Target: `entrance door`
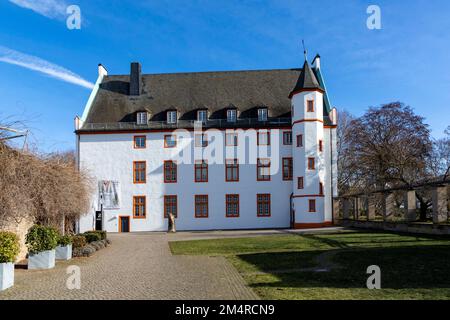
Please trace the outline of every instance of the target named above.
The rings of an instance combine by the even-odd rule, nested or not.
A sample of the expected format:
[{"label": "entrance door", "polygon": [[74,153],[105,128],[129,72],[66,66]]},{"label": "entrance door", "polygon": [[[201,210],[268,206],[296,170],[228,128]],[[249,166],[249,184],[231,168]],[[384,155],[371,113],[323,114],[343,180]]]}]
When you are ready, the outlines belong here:
[{"label": "entrance door", "polygon": [[122,232],[130,232],[130,218],[127,216],[122,216],[120,217],[119,218],[119,231]]}]

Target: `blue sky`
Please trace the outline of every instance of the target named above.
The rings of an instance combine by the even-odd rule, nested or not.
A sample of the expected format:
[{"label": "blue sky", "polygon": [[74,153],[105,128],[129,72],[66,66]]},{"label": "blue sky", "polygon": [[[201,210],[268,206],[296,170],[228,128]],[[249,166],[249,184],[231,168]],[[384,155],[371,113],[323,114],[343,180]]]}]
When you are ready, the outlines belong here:
[{"label": "blue sky", "polygon": [[[300,39],[305,39],[310,59],[318,52],[322,57],[322,67],[332,104],[360,116],[368,107],[399,100],[413,107],[416,112],[425,117],[434,137],[440,137],[450,122],[450,16],[450,4],[449,0],[421,1],[353,1],[285,0],[261,1],[257,0],[171,1],[65,0],[0,0],[0,117],[13,116],[17,119],[24,119],[33,132],[33,139],[43,151],[67,150],[74,148],[73,117],[81,114],[90,93],[88,86],[97,79],[97,63],[105,64],[110,74],[127,74],[130,61],[141,61],[144,73],[283,68],[301,67],[303,58]],[[82,18],[81,30],[68,30],[64,8],[71,3],[80,6]],[[369,30],[366,26],[367,6],[375,3],[381,8],[382,30]],[[6,54],[11,54],[15,57],[29,62],[26,67],[1,60]],[[53,77],[31,69],[29,63],[43,64]],[[28,3],[34,3],[33,10],[26,8]]]}]

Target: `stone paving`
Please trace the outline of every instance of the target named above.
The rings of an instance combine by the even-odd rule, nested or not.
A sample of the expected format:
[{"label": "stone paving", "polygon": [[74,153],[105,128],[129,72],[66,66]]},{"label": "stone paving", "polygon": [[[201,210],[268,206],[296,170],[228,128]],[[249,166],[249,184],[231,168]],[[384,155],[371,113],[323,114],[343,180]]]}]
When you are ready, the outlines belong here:
[{"label": "stone paving", "polygon": [[[164,233],[131,233],[127,234],[109,234],[112,245],[97,252],[89,258],[78,258],[65,262],[59,262],[53,270],[37,271],[15,269],[15,286],[0,293],[0,300],[7,299],[123,299],[161,299],[165,300],[182,299],[191,299],[195,300],[208,299],[259,299],[254,292],[246,286],[242,278],[224,257],[190,256],[172,256],[167,241],[172,240],[194,239],[198,237],[198,233],[178,233],[174,235],[168,235]],[[69,265],[76,265],[80,267],[81,273],[81,290],[69,290],[66,286],[67,275],[66,270]],[[202,232],[203,238],[208,234]]]}]

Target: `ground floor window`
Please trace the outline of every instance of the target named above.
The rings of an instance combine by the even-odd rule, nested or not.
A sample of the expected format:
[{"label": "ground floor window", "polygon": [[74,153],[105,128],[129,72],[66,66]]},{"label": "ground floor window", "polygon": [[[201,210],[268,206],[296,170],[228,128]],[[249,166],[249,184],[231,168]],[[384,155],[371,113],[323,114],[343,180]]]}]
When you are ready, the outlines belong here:
[{"label": "ground floor window", "polygon": [[146,216],[146,197],[144,196],[134,196],[133,199],[133,217],[136,218],[145,218]]},{"label": "ground floor window", "polygon": [[270,194],[257,194],[257,216],[260,217],[267,217],[271,215]]},{"label": "ground floor window", "polygon": [[239,195],[237,194],[227,194],[226,197],[226,217],[239,217]]},{"label": "ground floor window", "polygon": [[208,216],[208,195],[195,195],[195,217],[198,218],[207,218]]},{"label": "ground floor window", "polygon": [[173,214],[176,219],[177,217],[177,195],[168,195],[164,196],[164,217],[167,218],[168,218],[170,214]]}]

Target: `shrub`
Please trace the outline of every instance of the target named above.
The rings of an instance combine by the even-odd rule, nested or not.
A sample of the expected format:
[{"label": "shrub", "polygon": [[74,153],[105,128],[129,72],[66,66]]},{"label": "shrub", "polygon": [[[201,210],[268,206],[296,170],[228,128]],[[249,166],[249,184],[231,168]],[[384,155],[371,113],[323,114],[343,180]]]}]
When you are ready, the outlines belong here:
[{"label": "shrub", "polygon": [[59,236],[58,243],[58,245],[63,246],[67,246],[71,244],[72,244],[72,237],[68,235],[64,235],[66,236]]},{"label": "shrub", "polygon": [[54,228],[41,226],[42,225],[35,225],[30,228],[26,236],[26,242],[28,249],[30,253],[37,253],[49,250],[52,250],[56,248],[58,243],[58,236],[59,238],[58,232]]},{"label": "shrub", "polygon": [[92,243],[92,242],[101,240],[101,235],[98,233],[94,231],[88,231],[90,232],[85,232],[83,235],[86,239],[88,243]]},{"label": "shrub", "polygon": [[20,251],[20,247],[19,240],[16,234],[9,232],[0,232],[0,263],[7,263],[14,262],[16,259]]},{"label": "shrub", "polygon": [[81,248],[85,246],[87,242],[85,236],[83,235],[76,235],[72,237],[72,241],[73,247],[74,249]]},{"label": "shrub", "polygon": [[94,232],[99,234],[101,238],[100,240],[106,240],[107,238],[107,231],[96,231]]}]

